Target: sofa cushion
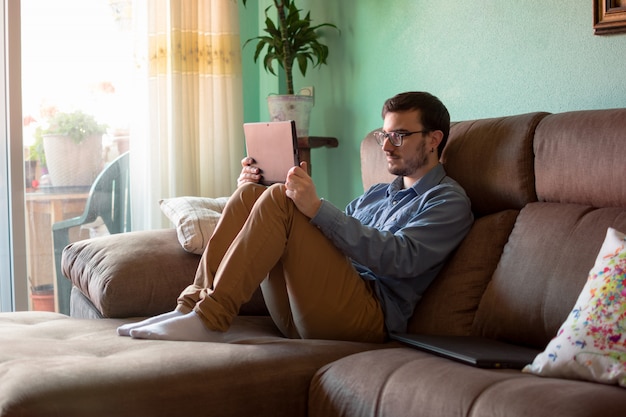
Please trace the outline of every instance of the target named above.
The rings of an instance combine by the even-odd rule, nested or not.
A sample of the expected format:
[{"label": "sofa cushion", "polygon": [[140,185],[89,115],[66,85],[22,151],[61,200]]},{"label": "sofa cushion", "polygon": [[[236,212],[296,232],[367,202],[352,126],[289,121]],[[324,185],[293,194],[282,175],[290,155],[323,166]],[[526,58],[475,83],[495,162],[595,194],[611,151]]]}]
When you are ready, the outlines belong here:
[{"label": "sofa cushion", "polygon": [[182,197],[163,199],[159,201],[160,208],[176,228],[178,240],[185,251],[201,255],[206,247],[229,197],[210,198],[186,196]]},{"label": "sofa cushion", "polygon": [[[487,119],[458,122],[452,124],[449,139],[441,158],[448,175],[460,183],[464,188],[472,202],[472,209],[478,217],[508,209],[521,209],[526,203],[536,201],[534,172],[533,137],[536,126],[549,113],[538,112],[526,114]],[[387,172],[385,156],[371,131],[361,143],[361,169],[363,185],[365,189],[376,183],[392,181],[393,176]]]},{"label": "sofa cushion", "polygon": [[477,216],[493,213],[507,209],[520,209],[527,203],[536,201],[534,171],[533,138],[536,126],[548,113],[530,113],[521,115],[460,122],[452,124],[449,140],[441,159],[448,175],[461,184],[472,201],[472,209]]},{"label": "sofa cushion", "polygon": [[540,353],[531,365],[524,368],[525,371],[546,376],[582,379],[600,382],[618,384],[626,388],[626,235],[609,227],[606,237],[585,285],[572,311],[559,330],[556,337],[549,343],[544,352]]},{"label": "sofa cushion", "polygon": [[550,115],[544,118],[537,127],[534,144],[535,152],[535,169],[537,194],[539,201],[583,204],[595,207],[626,207],[626,188],[623,183],[626,176],[626,109],[601,110],[570,112]]},{"label": "sofa cushion", "polygon": [[361,172],[361,176],[364,189],[365,190],[378,183],[388,183],[392,182],[395,176],[389,173],[387,169],[387,163],[385,154],[377,143],[372,131],[365,137],[360,146]]},{"label": "sofa cushion", "polygon": [[174,229],[161,229],[152,231],[141,231],[118,234],[75,242],[67,246],[63,251],[62,262],[63,274],[87,296],[104,317],[119,318],[126,317],[149,316],[172,310],[176,307],[176,300],[182,290],[193,281],[200,256],[185,252],[178,243]]},{"label": "sofa cushion", "polygon": [[570,312],[587,279],[588,272],[592,266],[603,241],[608,227],[613,227],[619,230],[626,230],[626,209],[616,208],[595,209],[587,206],[538,202],[530,204],[521,210],[499,263],[480,303],[473,326],[473,333],[544,350]]},{"label": "sofa cushion", "polygon": [[493,274],[518,214],[518,210],[509,210],[478,218],[474,223],[468,234],[427,290],[418,304],[408,325],[409,332],[414,333],[467,335],[471,333],[474,317],[483,294]]},{"label": "sofa cushion", "polygon": [[588,382],[543,378],[513,370],[498,370],[477,368],[408,348],[398,348],[357,353],[329,364],[320,369],[313,378],[309,394],[309,417],[327,417],[432,416],[461,417],[472,416],[595,417],[622,416],[626,407],[626,396],[621,388]]},{"label": "sofa cushion", "polygon": [[[63,273],[90,301],[102,317],[115,318],[152,316],[172,310],[176,307],[176,301],[182,290],[192,283],[201,257],[183,250],[176,238],[176,231],[172,229],[158,229],[154,230],[131,232],[84,240],[70,244],[63,250],[62,263]],[[240,315],[268,315],[260,287],[248,302],[241,307]]]},{"label": "sofa cushion", "polygon": [[225,417],[244,416],[306,416],[308,386],[313,375],[322,365],[347,355],[382,346],[361,343],[313,340],[292,340],[282,337],[269,317],[236,317],[228,332],[215,334],[214,342],[181,342],[150,340],[137,340],[116,335],[116,327],[129,320],[78,320],[60,314],[37,312],[0,313],[0,416],[121,417],[197,416],[206,415]]}]

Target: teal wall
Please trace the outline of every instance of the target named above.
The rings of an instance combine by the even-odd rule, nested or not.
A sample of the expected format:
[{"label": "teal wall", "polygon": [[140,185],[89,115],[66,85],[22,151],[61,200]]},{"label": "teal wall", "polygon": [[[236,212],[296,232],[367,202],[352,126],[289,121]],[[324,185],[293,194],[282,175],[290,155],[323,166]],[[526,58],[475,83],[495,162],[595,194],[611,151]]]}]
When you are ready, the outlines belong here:
[{"label": "teal wall", "polygon": [[260,121],[259,116],[259,96],[260,92],[259,90],[261,73],[258,65],[253,63],[254,45],[243,46],[246,40],[259,34],[258,4],[256,0],[248,1],[247,7],[245,9],[240,1],[239,9],[240,33],[242,48],[242,64],[243,80],[244,102],[244,120],[247,122]]},{"label": "teal wall", "polygon": [[[557,112],[584,109],[626,107],[626,34],[595,36],[592,29],[592,0],[567,1],[557,0],[460,0],[443,2],[431,0],[397,0],[390,2],[375,0],[298,0],[299,7],[309,11],[317,23],[332,22],[342,30],[340,35],[327,30],[325,39],[330,48],[329,65],[309,72],[305,80],[296,79],[296,88],[313,84],[316,90],[316,102],[311,119],[311,134],[334,136],[341,142],[338,149],[321,149],[313,151],[313,175],[319,194],[341,207],[363,191],[360,178],[359,143],[367,132],[381,125],[380,109],[385,99],[399,92],[411,90],[428,91],[436,95],[447,105],[453,121],[539,111]],[[254,78],[246,78],[246,120],[267,120],[265,96],[278,88],[276,77],[269,76],[252,63],[252,48],[248,47],[249,58],[244,57],[244,68],[253,67]],[[256,30],[264,7],[259,7],[253,17],[250,8],[241,14],[247,30]]]}]

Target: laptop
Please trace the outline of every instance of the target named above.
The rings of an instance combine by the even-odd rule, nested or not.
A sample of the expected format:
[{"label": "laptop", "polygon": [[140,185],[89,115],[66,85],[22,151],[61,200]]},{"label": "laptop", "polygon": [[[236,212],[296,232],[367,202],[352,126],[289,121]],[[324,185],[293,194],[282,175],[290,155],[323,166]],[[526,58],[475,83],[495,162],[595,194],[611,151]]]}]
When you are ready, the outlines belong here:
[{"label": "laptop", "polygon": [[285,182],[287,173],[293,166],[299,165],[299,161],[295,121],[288,121],[243,123],[247,155],[255,160],[254,166],[260,167],[262,176],[260,183],[266,185]]},{"label": "laptop", "polygon": [[393,333],[389,336],[394,340],[401,342],[410,346],[436,355],[481,368],[506,369],[521,369],[526,365],[531,363],[541,351],[531,348],[514,345],[488,338],[471,336],[449,336],[408,334]]}]

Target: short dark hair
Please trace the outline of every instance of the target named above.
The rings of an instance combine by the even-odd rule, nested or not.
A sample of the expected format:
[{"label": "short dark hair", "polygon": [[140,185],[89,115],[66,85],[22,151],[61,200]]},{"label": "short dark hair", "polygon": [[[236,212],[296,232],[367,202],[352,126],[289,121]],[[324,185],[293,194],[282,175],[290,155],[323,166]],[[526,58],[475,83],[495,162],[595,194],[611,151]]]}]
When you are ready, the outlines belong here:
[{"label": "short dark hair", "polygon": [[391,113],[419,110],[421,115],[421,122],[425,129],[432,130],[441,130],[443,133],[443,138],[438,147],[438,154],[440,157],[447,142],[450,129],[450,116],[448,110],[440,100],[432,94],[425,92],[405,92],[397,95],[385,101],[382,111],[383,119],[387,113]]}]

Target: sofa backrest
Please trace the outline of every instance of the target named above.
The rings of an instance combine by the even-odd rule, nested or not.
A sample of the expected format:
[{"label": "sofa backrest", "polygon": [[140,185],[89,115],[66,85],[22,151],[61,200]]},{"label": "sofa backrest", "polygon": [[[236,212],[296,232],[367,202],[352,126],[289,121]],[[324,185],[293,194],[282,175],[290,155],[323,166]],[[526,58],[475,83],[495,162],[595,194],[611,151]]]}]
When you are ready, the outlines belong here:
[{"label": "sofa backrest", "polygon": [[609,109],[603,110],[581,111],[553,114],[546,117],[537,128],[534,141],[536,186],[539,201],[582,204],[594,207],[626,207],[626,186],[624,185],[626,176],[626,109]]},{"label": "sofa backrest", "polygon": [[464,188],[472,202],[472,209],[477,217],[509,209],[520,209],[528,203],[536,200],[534,171],[533,166],[533,137],[538,123],[548,114],[539,112],[512,116],[459,122],[452,125],[449,140],[441,159],[448,175],[460,183]]},{"label": "sofa backrest", "polygon": [[[494,272],[520,209],[530,202],[537,201],[533,164],[533,137],[537,125],[548,113],[535,112],[527,114],[453,123],[448,141],[441,158],[447,173],[464,187],[472,202],[472,207],[477,219],[468,236],[421,300],[409,325],[409,331],[425,333],[468,334],[472,332],[474,317],[486,288]],[[363,141],[361,147],[362,176],[365,189],[377,182],[389,182],[393,177],[387,172],[385,156],[370,133]]]},{"label": "sofa backrest", "polygon": [[[448,175],[460,183],[464,188],[472,202],[472,208],[477,217],[509,209],[520,209],[529,202],[537,200],[533,164],[533,138],[537,123],[549,113],[538,112],[526,114],[487,119],[457,122],[452,124],[449,139],[441,159]],[[375,183],[392,181],[393,176],[387,172],[385,156],[371,131],[361,143],[361,157],[362,179],[365,190]]]},{"label": "sofa backrest", "polygon": [[[537,113],[512,117],[531,117],[530,125],[515,125],[512,119],[504,118],[458,123],[443,156],[447,172],[463,185],[470,196],[477,219],[469,234],[420,302],[409,325],[409,331],[450,334],[476,334],[541,348],[552,338],[571,310],[587,278],[609,226],[626,231],[626,187],[622,184],[626,176],[626,109],[554,113]],[[511,160],[511,166],[494,168],[482,164],[492,158],[496,161]],[[484,144],[508,126],[514,126],[489,148]],[[472,126],[481,126],[481,134],[472,135]],[[529,162],[533,172],[529,175],[525,168]],[[530,191],[529,177],[535,186]]]},{"label": "sofa backrest", "polygon": [[573,307],[587,279],[609,227],[622,231],[626,230],[626,123],[626,109],[570,112],[546,116],[537,127],[534,141],[536,189],[539,201],[526,205],[520,212],[496,270],[482,298],[474,320],[472,332],[541,348],[554,336]]},{"label": "sofa backrest", "polygon": [[360,148],[361,168],[361,174],[364,191],[368,189],[373,185],[380,183],[388,183],[392,181],[395,176],[389,173],[387,169],[387,164],[385,155],[381,148],[381,146],[377,143],[372,131],[362,140]]}]

